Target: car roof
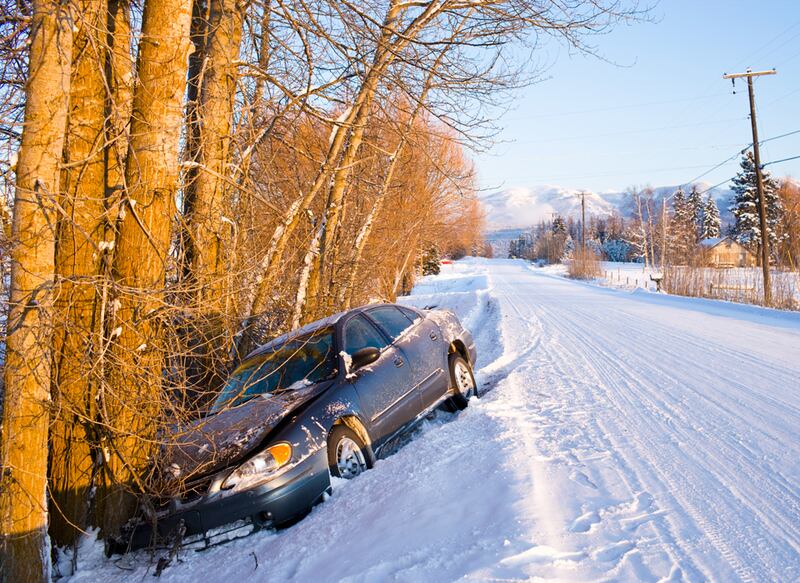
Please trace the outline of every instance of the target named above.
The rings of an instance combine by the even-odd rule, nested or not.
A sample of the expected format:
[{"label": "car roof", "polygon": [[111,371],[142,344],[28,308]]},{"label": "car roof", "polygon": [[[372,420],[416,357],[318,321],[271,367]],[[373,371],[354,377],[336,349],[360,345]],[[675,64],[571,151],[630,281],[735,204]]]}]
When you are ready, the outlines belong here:
[{"label": "car roof", "polygon": [[312,333],[318,330],[329,327],[333,327],[346,316],[353,314],[362,312],[378,306],[397,305],[390,303],[373,303],[342,311],[307,324],[299,328],[283,334],[271,340],[255,349],[244,358],[247,359],[272,349],[277,345],[281,345],[289,340]]}]

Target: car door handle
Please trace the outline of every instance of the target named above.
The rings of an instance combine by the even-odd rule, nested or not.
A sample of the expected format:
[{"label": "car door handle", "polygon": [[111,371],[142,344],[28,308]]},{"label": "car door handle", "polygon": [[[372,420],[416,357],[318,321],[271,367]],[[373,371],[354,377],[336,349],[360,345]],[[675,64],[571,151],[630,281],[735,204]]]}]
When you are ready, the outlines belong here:
[{"label": "car door handle", "polygon": [[396,357],[393,362],[396,367],[402,367],[404,364],[404,362],[402,358]]},{"label": "car door handle", "polygon": [[436,341],[438,338],[438,337],[437,333],[432,331],[433,332],[430,332],[429,336],[432,341]]}]

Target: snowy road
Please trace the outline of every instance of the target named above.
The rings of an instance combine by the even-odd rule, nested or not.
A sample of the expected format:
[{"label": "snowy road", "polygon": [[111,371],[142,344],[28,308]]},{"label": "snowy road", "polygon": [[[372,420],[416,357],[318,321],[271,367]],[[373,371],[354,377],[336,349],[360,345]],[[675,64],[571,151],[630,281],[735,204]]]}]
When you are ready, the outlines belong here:
[{"label": "snowy road", "polygon": [[[478,380],[489,392],[459,415],[439,414],[407,446],[354,481],[335,485],[334,496],[296,526],[278,533],[263,533],[199,554],[185,553],[183,564],[169,567],[161,577],[169,581],[222,580],[295,581],[476,581],[489,580],[800,581],[800,316],[714,302],[608,290],[537,272],[522,262],[471,260],[446,267],[441,276],[425,279],[405,301],[421,306],[435,304],[454,309],[474,332],[480,351]],[[141,578],[145,573],[144,554],[126,558],[117,566],[139,565],[132,574],[100,560],[97,546],[86,546],[75,581]]]}]

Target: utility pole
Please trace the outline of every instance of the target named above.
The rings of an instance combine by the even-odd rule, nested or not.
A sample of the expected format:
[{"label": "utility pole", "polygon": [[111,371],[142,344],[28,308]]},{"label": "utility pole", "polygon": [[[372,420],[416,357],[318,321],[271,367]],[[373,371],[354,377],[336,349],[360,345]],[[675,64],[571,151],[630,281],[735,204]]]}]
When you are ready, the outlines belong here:
[{"label": "utility pole", "polygon": [[582,249],[585,255],[586,246],[585,241],[585,198],[586,192],[582,191],[578,194],[581,198],[581,218],[582,216],[581,225],[581,241]]},{"label": "utility pole", "polygon": [[754,72],[749,67],[745,73],[724,74],[722,79],[731,79],[734,84],[735,79],[745,77],[747,81],[749,97],[750,113],[755,163],[757,182],[758,202],[761,237],[761,246],[763,281],[763,293],[765,306],[771,306],[771,283],[769,259],[770,255],[767,225],[766,204],[763,184],[756,116],[753,77],[777,74],[775,69],[766,71]]},{"label": "utility pole", "polygon": [[666,197],[662,197],[662,210],[661,225],[662,235],[661,258],[661,268],[662,276],[665,272],[665,261],[667,253],[667,216]]}]

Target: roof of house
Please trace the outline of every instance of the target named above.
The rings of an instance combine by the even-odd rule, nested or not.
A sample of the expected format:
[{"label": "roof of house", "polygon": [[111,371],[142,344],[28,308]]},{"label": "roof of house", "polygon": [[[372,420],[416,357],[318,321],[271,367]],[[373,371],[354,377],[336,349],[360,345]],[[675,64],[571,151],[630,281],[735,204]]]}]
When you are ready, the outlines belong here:
[{"label": "roof of house", "polygon": [[751,250],[737,242],[729,236],[723,236],[725,237],[707,238],[702,240],[698,243],[707,249],[712,249],[726,241],[736,246],[750,254],[754,254]]},{"label": "roof of house", "polygon": [[707,238],[700,241],[700,245],[705,246],[703,247],[711,248],[716,246],[726,239],[730,240],[730,237],[724,237]]}]

